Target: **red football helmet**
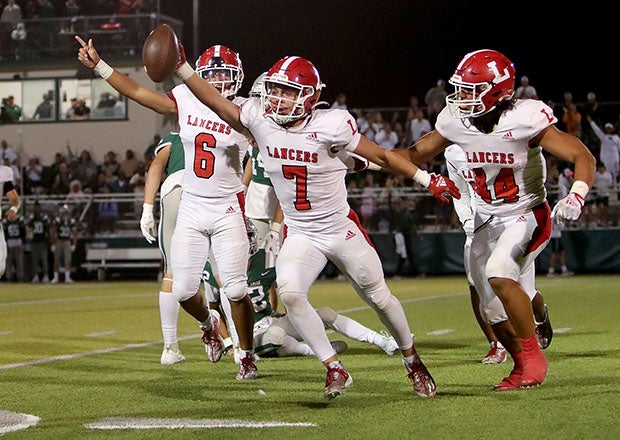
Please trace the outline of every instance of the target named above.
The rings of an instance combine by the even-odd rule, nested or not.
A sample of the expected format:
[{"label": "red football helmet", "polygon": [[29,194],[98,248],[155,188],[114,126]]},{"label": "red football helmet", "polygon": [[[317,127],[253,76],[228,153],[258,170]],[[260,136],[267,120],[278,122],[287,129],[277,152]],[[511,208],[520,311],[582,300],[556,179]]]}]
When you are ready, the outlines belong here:
[{"label": "red football helmet", "polygon": [[515,71],[513,64],[507,57],[497,51],[485,49],[469,53],[461,61],[449,81],[449,83],[455,86],[455,92],[446,97],[447,105],[454,116],[461,119],[480,116],[493,110],[500,102],[511,99],[514,95]]},{"label": "red football helmet", "polygon": [[261,102],[266,115],[272,119],[278,124],[283,125],[303,118],[311,111],[318,101],[322,89],[325,85],[321,82],[318,71],[311,62],[306,59],[296,56],[287,56],[274,64],[265,75],[261,96]]},{"label": "red football helmet", "polygon": [[234,97],[241,87],[244,76],[241,59],[237,53],[226,46],[220,45],[214,45],[203,52],[199,59],[196,62],[196,73],[216,87],[224,97]]}]

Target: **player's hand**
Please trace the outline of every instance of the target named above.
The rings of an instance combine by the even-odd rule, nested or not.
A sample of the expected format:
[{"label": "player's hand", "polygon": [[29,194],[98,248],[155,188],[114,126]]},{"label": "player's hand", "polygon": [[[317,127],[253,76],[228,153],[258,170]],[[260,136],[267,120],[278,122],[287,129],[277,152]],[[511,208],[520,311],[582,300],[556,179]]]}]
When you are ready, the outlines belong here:
[{"label": "player's hand", "polygon": [[80,43],[81,47],[78,51],[78,60],[85,66],[89,68],[93,69],[101,59],[98,53],[93,44],[92,39],[89,39],[87,44],[80,36],[76,35],[75,39]]},{"label": "player's hand", "polygon": [[270,255],[274,261],[279,252],[280,244],[280,237],[278,232],[270,230],[266,235],[263,241],[262,246],[265,250],[266,254]]},{"label": "player's hand", "polygon": [[460,192],[458,188],[454,182],[448,178],[442,175],[433,173],[430,176],[430,183],[427,188],[430,193],[437,199],[445,203],[450,203],[450,200],[445,196],[447,195],[451,196],[457,199],[460,199]]},{"label": "player's hand", "polygon": [[551,216],[558,224],[566,220],[572,221],[577,220],[581,213],[584,203],[584,199],[578,194],[572,191],[569,195],[558,201],[552,211]]},{"label": "player's hand", "polygon": [[187,62],[186,56],[183,45],[182,45],[181,41],[177,39],[179,52],[179,60],[176,67],[177,70]]},{"label": "player's hand", "polygon": [[156,241],[155,234],[156,227],[154,217],[152,213],[145,212],[143,211],[140,221],[140,225],[141,231],[148,243],[152,243]]},{"label": "player's hand", "polygon": [[54,244],[50,246],[50,251],[53,253],[55,253],[56,249],[56,244],[55,246]]}]

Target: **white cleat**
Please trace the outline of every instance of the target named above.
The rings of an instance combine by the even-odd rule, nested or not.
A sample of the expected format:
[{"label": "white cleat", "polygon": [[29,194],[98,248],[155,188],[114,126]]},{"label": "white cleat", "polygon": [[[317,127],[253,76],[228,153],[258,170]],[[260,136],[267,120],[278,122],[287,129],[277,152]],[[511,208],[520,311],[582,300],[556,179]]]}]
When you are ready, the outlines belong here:
[{"label": "white cleat", "polygon": [[163,365],[171,365],[185,361],[185,357],[182,355],[181,351],[177,348],[176,350],[168,345],[164,347],[161,357],[160,362]]}]

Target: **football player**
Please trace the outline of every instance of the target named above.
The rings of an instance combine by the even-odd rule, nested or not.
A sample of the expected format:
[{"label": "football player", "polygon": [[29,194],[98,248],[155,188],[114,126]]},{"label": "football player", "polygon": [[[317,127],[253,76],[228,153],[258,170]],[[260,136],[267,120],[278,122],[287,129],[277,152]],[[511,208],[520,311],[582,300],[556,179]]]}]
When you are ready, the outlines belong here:
[{"label": "football player", "polygon": [[382,167],[407,176],[427,187],[434,196],[448,203],[447,194],[458,197],[458,190],[449,179],[423,171],[413,164],[380,147],[359,133],[355,120],[348,111],[337,109],[316,109],[323,85],[316,67],[308,60],[297,56],[288,56],[276,62],[265,76],[260,98],[249,98],[241,107],[223,99],[216,89],[200,78],[186,62],[179,65],[177,73],[199,99],[239,132],[252,136],[256,143],[284,214],[283,242],[276,262],[277,286],[290,321],[327,370],[324,396],[330,399],[342,394],[352,386],[352,378],[338,358],[326,334],[322,320],[308,300],[308,291],[328,260],[332,261],[350,281],[361,298],[370,305],[396,340],[402,353],[409,378],[413,380],[415,394],[430,398],[436,394],[435,382],[416,352],[408,322],[402,306],[386,285],[380,259],[355,213],[348,204],[345,182],[346,168],[335,152],[344,149],[357,154]]},{"label": "football player", "polygon": [[[494,50],[483,49],[465,55],[449,80],[456,90],[446,97],[447,106],[439,113],[434,130],[419,140],[412,148],[395,152],[413,163],[421,163],[432,158],[454,142],[464,151],[467,164],[473,175],[476,203],[471,250],[471,274],[481,302],[481,312],[513,359],[514,367],[508,376],[494,386],[498,392],[543,384],[547,374],[548,361],[538,345],[530,300],[520,279],[521,274],[535,259],[549,241],[552,217],[557,221],[576,220],[580,215],[585,197],[594,181],[594,157],[579,139],[556,128],[557,120],[549,106],[537,99],[518,100],[514,98],[515,68],[506,56]],[[557,202],[552,213],[546,200],[545,179],[545,161],[542,149],[564,160],[575,164],[575,180],[569,194]]]},{"label": "football player", "polygon": [[[13,172],[11,168],[4,165],[0,165],[0,183],[2,186],[2,191],[0,194],[0,202],[5,194],[11,206],[6,210],[5,215],[8,221],[14,221],[16,218],[20,207],[21,201],[19,196],[13,183]],[[3,228],[0,228],[0,278],[4,275],[6,267],[7,249]]]}]

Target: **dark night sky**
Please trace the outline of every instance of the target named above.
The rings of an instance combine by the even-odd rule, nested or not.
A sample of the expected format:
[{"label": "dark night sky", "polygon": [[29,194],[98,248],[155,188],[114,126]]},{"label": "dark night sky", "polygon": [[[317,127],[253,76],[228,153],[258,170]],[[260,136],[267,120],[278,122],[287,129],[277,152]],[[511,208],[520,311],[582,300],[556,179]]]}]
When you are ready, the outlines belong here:
[{"label": "dark night sky", "polygon": [[[549,12],[540,11],[541,2],[430,0],[416,1],[394,0],[238,0],[199,0],[199,29],[198,54],[213,44],[225,44],[240,53],[246,76],[241,94],[246,94],[255,77],[284,55],[299,55],[310,59],[318,68],[326,88],[321,98],[331,102],[340,90],[348,94],[349,107],[376,107],[407,106],[411,95],[416,95],[422,100],[426,91],[440,78],[448,79],[463,55],[472,50],[489,48],[501,51],[515,63],[518,77],[527,75],[543,100],[561,101],[564,90],[572,91],[576,101],[585,101],[587,92],[594,91],[600,101],[620,101],[620,88],[614,64],[618,63],[618,15],[601,3],[590,1],[588,11],[583,5],[570,9],[566,3],[545,2]],[[161,1],[161,13],[184,21],[183,42],[189,56],[193,55],[192,0]]]}]

